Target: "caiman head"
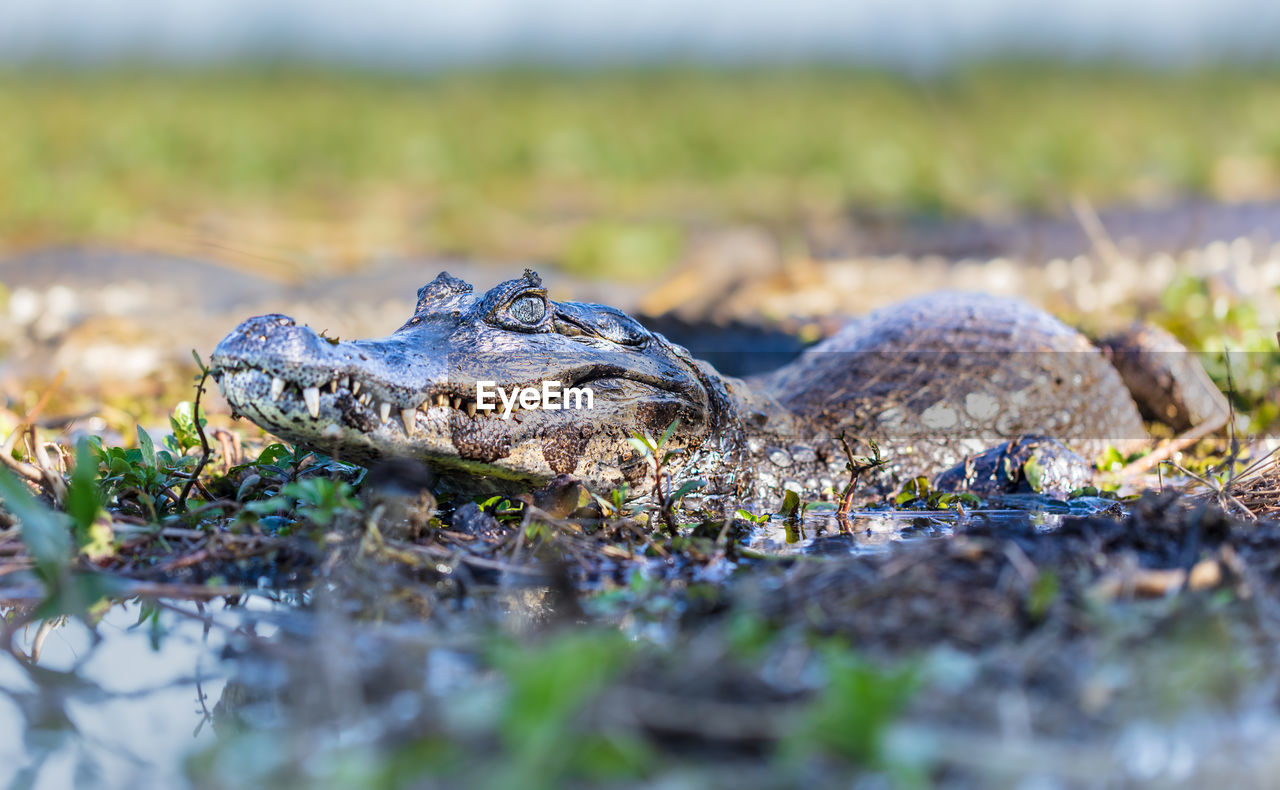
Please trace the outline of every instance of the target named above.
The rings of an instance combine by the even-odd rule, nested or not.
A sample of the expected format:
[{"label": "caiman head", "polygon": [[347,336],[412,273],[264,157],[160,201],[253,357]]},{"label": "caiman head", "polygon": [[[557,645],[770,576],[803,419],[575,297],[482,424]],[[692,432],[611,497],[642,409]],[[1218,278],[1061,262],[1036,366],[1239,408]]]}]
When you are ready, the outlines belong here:
[{"label": "caiman head", "polygon": [[524,276],[477,295],[469,284],[444,272],[420,290],[414,315],[389,337],[375,340],[341,341],[324,337],[280,314],[249,318],[220,342],[212,357],[212,372],[233,409],[279,437],[348,461],[365,464],[387,456],[410,456],[426,462],[445,478],[468,488],[490,488],[478,481],[534,483],[571,473],[602,491],[627,480],[634,488],[645,476],[648,464],[627,441],[633,433],[646,431],[655,436],[679,418],[669,446],[693,451],[719,439],[732,406],[716,372],[616,309],[600,305],[551,301],[536,274],[526,269]]}]

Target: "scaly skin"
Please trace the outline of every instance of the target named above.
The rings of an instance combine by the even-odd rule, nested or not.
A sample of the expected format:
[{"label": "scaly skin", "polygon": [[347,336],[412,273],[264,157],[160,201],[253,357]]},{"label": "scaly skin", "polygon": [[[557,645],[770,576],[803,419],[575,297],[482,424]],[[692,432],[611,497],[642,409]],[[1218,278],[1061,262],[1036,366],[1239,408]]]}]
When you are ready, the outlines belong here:
[{"label": "scaly skin", "polygon": [[[940,294],[910,301],[857,320],[791,364],[751,385],[725,376],[612,307],[549,300],[536,274],[528,273],[482,294],[445,272],[420,290],[415,314],[387,339],[340,342],[321,337],[281,315],[246,320],[219,344],[212,357],[214,376],[234,410],[283,438],[359,464],[390,456],[413,456],[433,465],[449,484],[470,490],[519,488],[571,473],[602,492],[625,482],[634,490],[645,486],[648,466],[627,441],[637,431],[658,435],[677,417],[680,422],[667,447],[682,450],[669,464],[674,477],[705,477],[715,492],[761,499],[776,497],[784,486],[799,488],[807,497],[828,496],[847,476],[839,435],[877,440],[888,463],[876,481],[889,486],[906,477],[939,472],[996,443],[1028,434],[1051,435],[1090,455],[1109,443],[1127,447],[1147,440],[1138,409],[1107,357],[1074,330],[1020,301],[976,295]],[[474,408],[480,380],[492,380],[500,387],[540,387],[546,380],[593,389],[592,409],[516,410],[509,420]]]},{"label": "scaly skin", "polygon": [[[443,273],[420,291],[416,314],[388,339],[334,343],[280,315],[261,316],[245,322],[220,343],[211,358],[216,379],[233,409],[285,439],[361,464],[387,456],[410,455],[428,462],[448,479],[464,481],[470,487],[526,485],[573,472],[600,489],[643,480],[645,461],[635,457],[626,437],[640,429],[658,435],[676,417],[681,427],[671,446],[698,449],[697,458],[734,446],[736,411],[728,401],[727,386],[714,371],[618,311],[603,306],[550,302],[535,273],[477,295],[462,281]],[[504,389],[535,386],[553,378],[567,387],[590,386],[595,397],[591,410],[514,410],[509,420],[475,408],[477,381],[491,380]],[[273,398],[273,379],[283,387]]]}]

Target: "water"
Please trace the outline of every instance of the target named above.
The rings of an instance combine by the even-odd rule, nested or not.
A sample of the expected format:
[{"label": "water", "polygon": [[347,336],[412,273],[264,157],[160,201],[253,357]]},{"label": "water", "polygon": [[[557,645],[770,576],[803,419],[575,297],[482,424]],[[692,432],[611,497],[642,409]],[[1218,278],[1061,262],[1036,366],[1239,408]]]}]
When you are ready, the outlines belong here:
[{"label": "water", "polygon": [[[37,664],[25,665],[9,653],[0,653],[0,731],[12,736],[0,739],[0,785],[34,788],[188,786],[181,767],[184,755],[214,738],[205,713],[217,700],[226,681],[218,656],[230,632],[261,606],[255,602],[242,609],[212,603],[204,607],[209,626],[196,617],[175,616],[163,618],[166,633],[156,642],[147,624],[136,626],[142,604],[128,601],[109,608],[94,632],[78,620],[63,621],[43,634],[37,623],[18,630],[13,642],[16,649],[29,656],[39,643]],[[198,616],[196,604],[189,602],[164,603]]]},{"label": "water", "polygon": [[990,500],[995,505],[976,510],[868,510],[852,512],[844,523],[831,511],[812,511],[796,524],[776,515],[755,528],[746,546],[759,553],[777,555],[800,554],[837,556],[862,554],[886,550],[894,544],[949,536],[955,533],[957,525],[976,523],[1020,529],[1030,526],[1039,531],[1055,530],[1066,518],[1087,516],[1115,510],[1119,507],[1115,500],[1097,497],[1080,497],[1064,502],[1036,495],[1008,495],[998,500]]},{"label": "water", "polygon": [[[474,671],[476,646],[492,635],[491,618],[480,609],[499,611],[509,632],[518,632],[539,602],[537,594],[518,588],[508,594],[477,592],[467,611],[448,621],[458,633],[446,634],[426,611],[418,620],[401,615],[386,623],[347,592],[322,589],[291,601],[253,594],[238,603],[160,600],[148,605],[135,600],[113,603],[92,629],[74,618],[31,624],[17,630],[12,645],[23,659],[0,650],[0,734],[0,786],[60,789],[70,787],[145,788],[276,786],[283,781],[346,787],[336,775],[408,734],[427,732],[431,723],[468,707],[453,700],[462,688],[472,701],[492,698]],[[22,617],[30,601],[0,607],[8,621]]]}]

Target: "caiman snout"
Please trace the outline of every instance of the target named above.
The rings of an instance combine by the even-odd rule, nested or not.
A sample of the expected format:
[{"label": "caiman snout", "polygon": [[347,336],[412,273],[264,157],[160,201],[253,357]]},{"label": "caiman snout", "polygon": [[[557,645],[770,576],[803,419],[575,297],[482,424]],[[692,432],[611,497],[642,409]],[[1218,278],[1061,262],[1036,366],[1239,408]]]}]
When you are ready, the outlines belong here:
[{"label": "caiman snout", "polygon": [[[285,413],[293,400],[314,419],[320,418],[322,410],[364,429],[370,421],[357,418],[361,412],[368,412],[386,423],[389,414],[415,410],[441,377],[444,369],[403,338],[389,338],[384,340],[344,342],[323,336],[306,326],[300,326],[288,316],[273,314],[246,319],[215,347],[211,370],[231,405],[250,416],[264,408],[264,397]],[[411,433],[414,420],[406,417],[406,427]],[[291,423],[298,415],[287,415]]]},{"label": "caiman snout", "polygon": [[304,387],[326,383],[333,378],[332,372],[351,360],[351,353],[340,354],[334,343],[322,337],[306,326],[298,326],[294,319],[280,314],[271,314],[251,318],[243,322],[224,338],[214,350],[212,360],[215,377],[225,372],[250,367],[290,379]]}]

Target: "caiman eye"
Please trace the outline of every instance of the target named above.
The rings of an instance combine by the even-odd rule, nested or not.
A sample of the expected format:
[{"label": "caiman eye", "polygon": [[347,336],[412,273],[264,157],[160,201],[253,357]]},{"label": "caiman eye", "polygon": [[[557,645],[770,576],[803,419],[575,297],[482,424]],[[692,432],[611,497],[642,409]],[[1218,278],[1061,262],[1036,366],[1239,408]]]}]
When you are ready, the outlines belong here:
[{"label": "caiman eye", "polygon": [[496,326],[518,332],[543,332],[551,330],[548,318],[551,313],[544,293],[524,291],[493,309],[486,320]]},{"label": "caiman eye", "polygon": [[547,312],[547,307],[544,299],[533,296],[522,296],[511,303],[509,309],[510,315],[519,322],[535,327],[541,323]]}]

